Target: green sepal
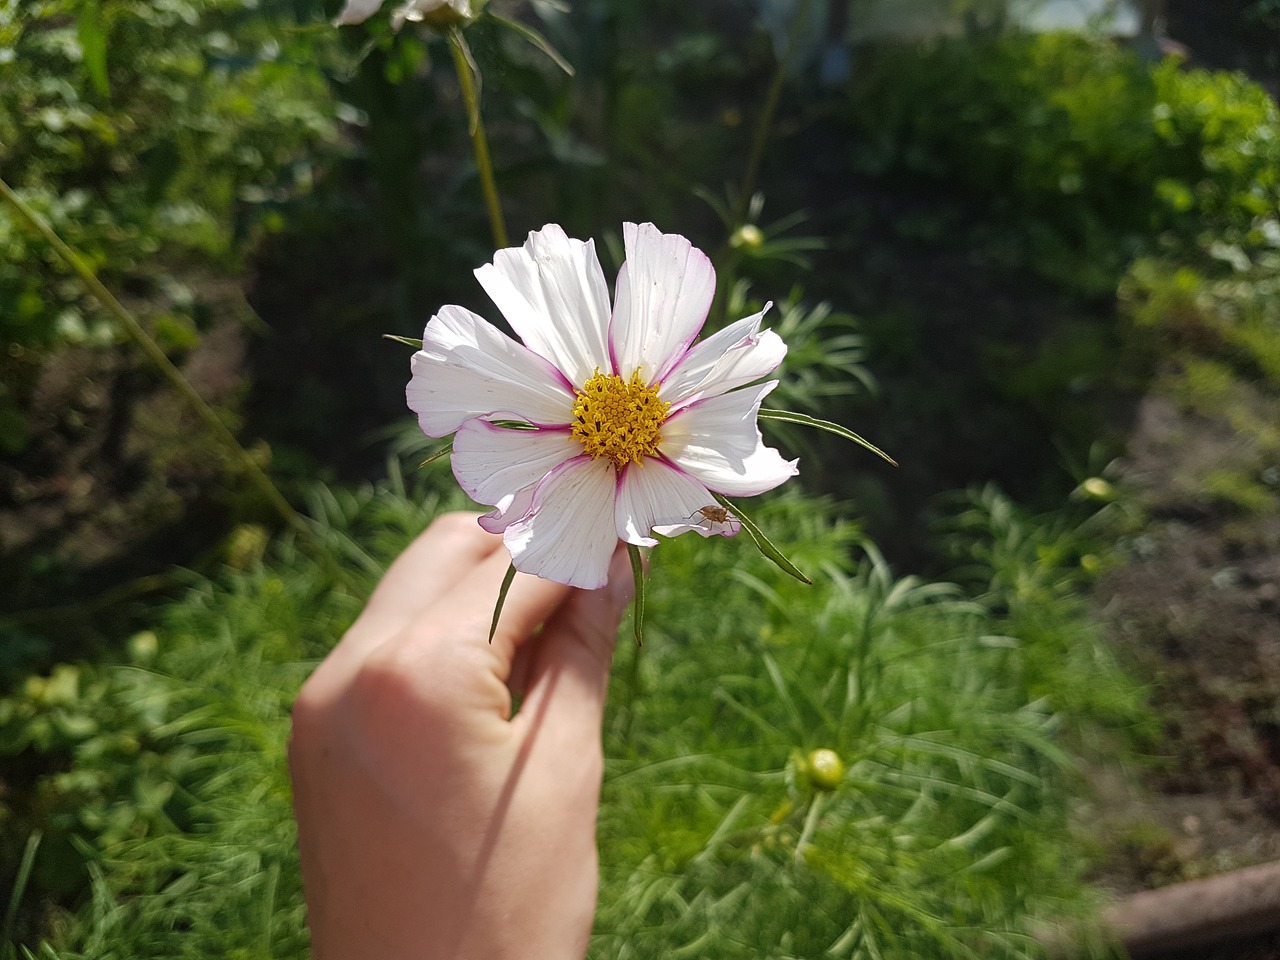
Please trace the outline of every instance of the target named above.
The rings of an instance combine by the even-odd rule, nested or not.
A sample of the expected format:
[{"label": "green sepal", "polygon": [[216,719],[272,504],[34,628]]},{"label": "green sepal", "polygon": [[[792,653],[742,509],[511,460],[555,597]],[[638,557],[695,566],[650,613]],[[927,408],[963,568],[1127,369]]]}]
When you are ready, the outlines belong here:
[{"label": "green sepal", "polygon": [[741,512],[738,507],[721,494],[712,492],[716,500],[731,511],[733,515],[748,533],[761,553],[785,572],[806,584],[813,584],[811,580],[802,572],[773,544],[756,524]]},{"label": "green sepal", "polygon": [[858,444],[896,467],[898,463],[886,453],[853,431],[841,425],[804,414],[788,411],[762,408],[758,412],[759,419],[769,419],[817,428],[829,432]]},{"label": "green sepal", "polygon": [[382,338],[413,347],[416,349],[421,349],[424,342],[420,339],[411,338],[390,334],[383,334]]},{"label": "green sepal", "polygon": [[497,420],[493,421],[488,421],[491,425],[505,429],[524,430],[530,431],[539,429],[538,427],[526,421],[508,420]]},{"label": "green sepal", "polygon": [[635,593],[633,612],[633,627],[634,637],[637,647],[642,646],[645,599],[644,593],[645,583],[643,558],[637,545],[628,543],[627,548],[631,563],[634,581]]},{"label": "green sepal", "polygon": [[490,644],[492,643],[503,607],[509,590],[517,571],[513,564],[508,568],[501,585],[493,615],[488,639]]}]

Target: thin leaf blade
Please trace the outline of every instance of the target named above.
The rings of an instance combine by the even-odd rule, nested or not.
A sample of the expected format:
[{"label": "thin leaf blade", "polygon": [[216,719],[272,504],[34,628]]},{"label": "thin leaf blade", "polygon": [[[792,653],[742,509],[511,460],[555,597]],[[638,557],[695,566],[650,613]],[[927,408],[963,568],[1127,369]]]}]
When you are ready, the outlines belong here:
[{"label": "thin leaf blade", "polygon": [[497,14],[490,9],[487,14],[493,19],[519,34],[528,42],[546,55],[563,71],[570,77],[574,76],[576,70],[552,45],[540,32],[528,25],[520,22]]},{"label": "thin leaf blade", "polygon": [[898,463],[885,452],[853,431],[842,425],[803,414],[790,411],[761,408],[758,414],[759,418],[791,423],[823,430],[834,434],[859,445],[896,467]]},{"label": "thin leaf blade", "polygon": [[423,341],[419,339],[404,337],[392,334],[383,334],[382,338],[419,349],[422,349]]},{"label": "thin leaf blade", "polygon": [[811,585],[813,581],[809,578],[776,547],[753,521],[742,513],[738,507],[721,494],[713,492],[715,499],[730,510],[748,533],[761,553],[785,572],[804,583]]},{"label": "thin leaf blade", "polygon": [[517,571],[512,563],[508,568],[500,588],[491,623],[488,640],[492,644],[495,633],[506,598]]},{"label": "thin leaf blade", "polygon": [[628,543],[627,547],[633,574],[635,593],[633,612],[633,627],[634,637],[637,647],[642,647],[645,602],[644,591],[645,583],[643,558],[637,545]]}]

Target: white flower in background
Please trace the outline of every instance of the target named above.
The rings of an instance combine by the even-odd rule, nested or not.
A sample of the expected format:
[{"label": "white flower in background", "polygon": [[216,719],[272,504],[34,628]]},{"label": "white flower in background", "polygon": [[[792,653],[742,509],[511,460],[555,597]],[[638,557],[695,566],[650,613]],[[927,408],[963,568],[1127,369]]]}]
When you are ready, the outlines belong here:
[{"label": "white flower in background", "polygon": [[[442,26],[471,20],[473,16],[470,0],[409,0],[394,13],[392,19],[393,27],[398,30],[405,21],[415,22],[426,21]],[[360,23],[372,16],[382,5],[383,0],[348,0],[335,21],[335,26]]]},{"label": "white flower in background", "polygon": [[695,345],[713,298],[715,274],[707,257],[682,236],[664,234],[651,224],[624,224],[626,260],[619,273],[612,310],[604,275],[591,241],[571,240],[557,224],[530,234],[523,247],[503,249],[475,275],[524,344],[520,345],[462,306],[445,306],[425,327],[422,349],[414,354],[407,399],[427,436],[454,435],[451,461],[456,478],[473,500],[496,507],[479,521],[486,530],[502,533],[515,569],[588,590],[605,584],[610,557],[619,539],[635,545],[657,545],[652,534],[735,535],[740,525],[711,495],[752,496],[774,488],[798,472],[795,464],[764,445],[756,422],[760,405],[777,381],[751,385],[777,368],[787,349],[775,332],[759,329],[763,312],[741,319]]}]

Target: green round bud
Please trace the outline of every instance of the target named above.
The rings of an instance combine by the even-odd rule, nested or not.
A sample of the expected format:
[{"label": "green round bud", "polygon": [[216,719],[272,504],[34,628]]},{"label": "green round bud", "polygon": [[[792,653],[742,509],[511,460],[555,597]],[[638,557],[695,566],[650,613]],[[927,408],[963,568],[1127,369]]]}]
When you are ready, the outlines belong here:
[{"label": "green round bud", "polygon": [[1093,498],[1103,500],[1111,499],[1114,494],[1114,489],[1111,483],[1100,477],[1090,477],[1082,482],[1081,489],[1085,494]]},{"label": "green round bud", "polygon": [[159,639],[155,631],[145,630],[133,635],[128,642],[128,651],[131,659],[140,664],[149,664],[154,660],[158,652]]},{"label": "green round bud", "polygon": [[755,250],[760,248],[765,240],[763,233],[758,227],[752,224],[744,224],[735,230],[730,239],[730,246],[736,249],[745,248],[749,250]]},{"label": "green round bud", "polygon": [[817,790],[832,791],[838,788],[844,777],[846,770],[844,763],[835,751],[825,748],[819,748],[810,752],[806,761],[811,785]]}]

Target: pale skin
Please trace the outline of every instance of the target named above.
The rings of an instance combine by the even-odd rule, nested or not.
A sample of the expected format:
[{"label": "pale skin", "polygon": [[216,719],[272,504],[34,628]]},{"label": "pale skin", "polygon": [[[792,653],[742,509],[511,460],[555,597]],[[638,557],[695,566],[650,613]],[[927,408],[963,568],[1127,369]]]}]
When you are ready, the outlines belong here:
[{"label": "pale skin", "polygon": [[[588,592],[521,574],[514,579],[492,645],[487,641],[492,610],[510,559],[499,538],[481,531],[470,513],[439,517],[392,565],[354,625],[303,687],[295,706],[290,755],[303,878],[316,960],[499,960],[522,958],[580,960],[586,953],[597,898],[598,866],[595,831],[603,766],[601,729],[614,637],[634,586],[625,550],[615,552],[607,587]],[[512,719],[512,690],[524,696]]]}]

